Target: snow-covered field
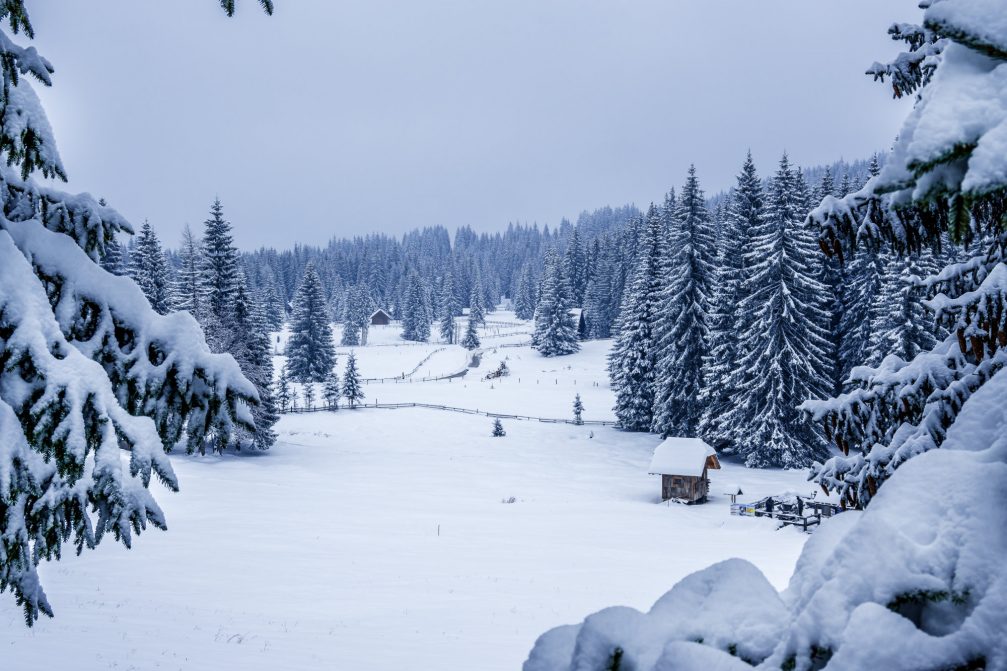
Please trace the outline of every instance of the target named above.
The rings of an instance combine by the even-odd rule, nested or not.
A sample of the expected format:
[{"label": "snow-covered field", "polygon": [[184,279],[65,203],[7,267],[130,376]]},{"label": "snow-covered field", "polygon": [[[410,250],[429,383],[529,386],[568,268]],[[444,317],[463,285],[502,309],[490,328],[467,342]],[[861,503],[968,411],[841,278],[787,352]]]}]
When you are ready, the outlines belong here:
[{"label": "snow-covered field", "polygon": [[[26,669],[43,655],[53,669],[450,669],[487,671],[519,668],[537,636],[556,624],[579,621],[588,613],[617,602],[644,609],[686,574],[728,557],[748,558],[782,589],[806,537],[793,529],[777,531],[773,522],[729,516],[726,484],[739,483],[749,499],[789,490],[810,492],[803,472],[752,471],[730,464],[711,474],[714,496],[707,506],[660,505],[658,477],[646,474],[655,436],[621,433],[609,428],[505,420],[506,438],[491,438],[489,418],[421,409],[365,410],[285,416],[277,426],[280,442],[266,455],[172,458],[183,487],[179,495],[157,492],[170,522],[168,533],[146,532],[130,552],[109,542],[96,551],[42,567],[42,576],[58,616],[28,631],[9,597],[0,598],[0,669]],[[490,338],[481,367],[453,382],[368,384],[368,400],[433,402],[500,412],[569,417],[574,393],[582,393],[588,419],[611,418],[612,397],[603,372],[608,343],[590,343],[577,355],[547,361],[525,347],[493,349]],[[364,377],[406,372],[442,344],[388,347],[395,339],[372,334],[371,346],[356,349]],[[441,373],[465,364],[464,351],[450,347],[430,359],[422,374]],[[505,356],[513,374],[502,381],[479,380]]]}]

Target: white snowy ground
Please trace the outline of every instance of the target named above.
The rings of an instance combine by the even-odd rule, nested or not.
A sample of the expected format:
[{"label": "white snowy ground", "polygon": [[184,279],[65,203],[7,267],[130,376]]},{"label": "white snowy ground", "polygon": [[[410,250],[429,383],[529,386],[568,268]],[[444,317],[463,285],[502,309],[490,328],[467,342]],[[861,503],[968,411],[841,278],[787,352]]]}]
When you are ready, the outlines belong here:
[{"label": "white snowy ground", "polygon": [[[506,421],[507,437],[491,439],[489,418],[421,409],[365,410],[285,416],[277,426],[280,442],[264,456],[174,457],[182,493],[157,492],[169,519],[169,532],[146,532],[129,552],[109,541],[98,550],[43,566],[41,573],[57,615],[28,631],[8,594],[0,595],[0,669],[25,670],[42,658],[51,669],[364,669],[511,670],[519,668],[539,633],[617,602],[644,610],[684,575],[730,556],[754,561],[777,587],[783,588],[806,536],[792,529],[777,531],[774,522],[730,517],[725,485],[738,482],[749,499],[789,490],[810,492],[803,472],[753,471],[729,464],[711,475],[714,497],[707,506],[660,505],[658,478],[645,472],[656,438],[604,428]],[[580,355],[545,361],[526,348],[499,349],[463,382],[367,385],[368,395],[530,414],[567,416],[574,391],[581,391],[590,418],[610,417],[611,393],[603,382],[607,343],[590,343]],[[437,345],[357,348],[363,374],[369,377],[392,357],[413,366]],[[509,356],[512,378],[490,384],[477,380],[496,363],[494,356]],[[458,363],[448,355],[431,368],[448,370]],[[412,358],[388,352],[413,349]]]}]

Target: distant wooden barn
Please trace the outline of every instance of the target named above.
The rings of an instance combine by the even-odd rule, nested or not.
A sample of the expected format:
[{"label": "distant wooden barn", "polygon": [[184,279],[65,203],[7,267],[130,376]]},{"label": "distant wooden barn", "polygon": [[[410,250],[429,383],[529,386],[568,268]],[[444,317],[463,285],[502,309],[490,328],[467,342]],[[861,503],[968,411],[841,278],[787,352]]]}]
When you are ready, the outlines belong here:
[{"label": "distant wooden barn", "polygon": [[391,315],[383,309],[378,309],[371,315],[370,322],[371,326],[385,326],[390,324],[392,320]]},{"label": "distant wooden barn", "polygon": [[658,474],[662,476],[662,500],[674,499],[688,503],[701,503],[706,501],[709,491],[708,469],[721,469],[716,450],[700,439],[669,437],[656,448],[649,469],[650,474]]}]

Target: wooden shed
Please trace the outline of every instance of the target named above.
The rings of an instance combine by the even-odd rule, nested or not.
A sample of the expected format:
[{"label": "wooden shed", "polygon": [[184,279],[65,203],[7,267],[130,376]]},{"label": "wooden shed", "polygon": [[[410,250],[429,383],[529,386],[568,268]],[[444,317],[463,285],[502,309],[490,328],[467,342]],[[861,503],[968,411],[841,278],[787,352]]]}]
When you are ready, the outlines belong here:
[{"label": "wooden shed", "polygon": [[698,438],[687,438],[669,437],[656,448],[649,469],[650,474],[659,474],[662,478],[662,500],[676,500],[688,503],[698,503],[705,502],[709,492],[710,484],[707,477],[709,469],[721,469],[716,450]]},{"label": "wooden shed", "polygon": [[383,309],[378,308],[370,317],[370,325],[375,326],[385,326],[390,324],[392,320],[391,315]]}]

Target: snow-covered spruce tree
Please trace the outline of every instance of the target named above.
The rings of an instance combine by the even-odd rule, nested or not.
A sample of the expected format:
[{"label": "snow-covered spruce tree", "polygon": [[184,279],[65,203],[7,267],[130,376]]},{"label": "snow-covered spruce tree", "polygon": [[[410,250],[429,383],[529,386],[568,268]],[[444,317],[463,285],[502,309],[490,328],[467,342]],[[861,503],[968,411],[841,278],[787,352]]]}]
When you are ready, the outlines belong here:
[{"label": "snow-covered spruce tree", "polygon": [[280,371],[280,375],[277,382],[277,401],[280,405],[281,411],[285,412],[292,407],[293,397],[293,391],[291,385],[291,379],[289,373],[287,364],[284,364]]},{"label": "snow-covered spruce tree", "polygon": [[[878,253],[884,260],[879,292],[875,297],[871,328],[875,342],[873,348],[880,353],[875,362],[879,363],[885,355],[894,354],[909,362],[920,353],[934,348],[938,342],[932,331],[932,314],[927,311],[923,303],[925,295],[921,280],[936,273],[930,249],[922,249],[919,254],[896,255],[889,253]],[[870,365],[872,358],[864,363]]]},{"label": "snow-covered spruce tree", "polygon": [[[892,256],[876,253],[877,248],[865,248],[851,250],[851,255],[843,269],[842,313],[838,325],[838,360],[841,367],[839,376],[840,382],[845,382],[854,367],[865,364],[872,365],[879,363],[883,355],[872,327],[886,312],[875,299],[882,291],[881,279],[886,263]],[[845,196],[853,187],[847,175],[840,189],[840,196]]]},{"label": "snow-covered spruce tree", "polygon": [[334,367],[335,357],[328,306],[320,279],[313,263],[306,266],[301,283],[294,298],[291,320],[291,335],[286,347],[287,363],[291,379],[301,382],[323,382]]},{"label": "snow-covered spruce tree", "polygon": [[583,418],[582,416],[585,409],[579,393],[575,395],[575,399],[573,405],[574,425],[583,425]]},{"label": "snow-covered spruce tree", "polygon": [[739,308],[743,318],[738,347],[740,354],[735,372],[727,381],[733,391],[733,403],[722,420],[729,427],[733,450],[744,456],[748,467],[805,467],[828,452],[820,432],[796,407],[808,398],[823,398],[833,390],[829,372],[826,289],[817,279],[819,273],[815,263],[815,242],[813,234],[804,224],[806,211],[799,183],[804,180],[798,171],[792,169],[785,154],[767,192],[765,216],[750,232],[750,242],[744,257],[746,295]]},{"label": "snow-covered spruce tree", "polygon": [[[819,280],[826,289],[826,302],[830,316],[828,325],[830,365],[829,373],[834,393],[841,392],[844,373],[844,364],[840,353],[843,342],[841,326],[844,312],[844,296],[847,286],[845,269],[836,258],[819,255]],[[827,166],[822,178],[812,195],[812,203],[817,205],[828,196],[836,195],[836,188],[831,170]]]},{"label": "snow-covered spruce tree", "polygon": [[640,238],[636,266],[630,283],[625,292],[614,346],[609,356],[608,367],[611,384],[616,396],[615,412],[619,428],[631,431],[649,431],[652,427],[656,379],[656,323],[667,281],[667,267],[669,254],[667,232],[659,209],[652,204],[646,217],[646,225]]},{"label": "snow-covered spruce tree", "polygon": [[572,306],[583,306],[584,295],[588,280],[588,258],[579,232],[575,226],[568,241],[563,261],[565,274],[570,288],[570,298]]},{"label": "snow-covered spruce tree", "polygon": [[892,38],[905,40],[910,49],[888,65],[875,64],[871,71],[879,78],[890,77],[895,95],[918,93],[917,102],[883,168],[864,187],[842,199],[827,199],[810,217],[822,229],[821,246],[841,258],[852,256],[853,250],[887,245],[892,253],[905,256],[922,253],[926,246],[936,251],[947,234],[954,242],[979,247],[967,261],[951,264],[920,283],[920,290],[937,295],[923,303],[935,312],[937,322],[953,335],[909,361],[893,353],[872,367],[854,368],[849,392],[829,401],[805,403],[805,409],[824,424],[827,434],[845,454],[815,467],[814,476],[825,489],[837,491],[850,505],[865,506],[897,468],[911,458],[940,446],[968,399],[998,374],[1007,359],[1004,301],[1007,296],[1007,218],[1007,160],[1002,149],[1003,128],[1007,128],[1007,104],[1002,99],[1003,72],[1007,71],[1007,29],[1002,27],[1002,6],[978,0],[943,0],[926,9],[924,26],[893,25]]},{"label": "snow-covered spruce tree", "polygon": [[304,402],[304,408],[308,411],[313,411],[316,397],[314,383],[312,382],[305,382],[302,387],[302,391]]},{"label": "snow-covered spruce tree", "polygon": [[579,351],[580,345],[578,341],[577,324],[571,312],[570,288],[565,274],[563,261],[554,250],[549,250],[546,255],[539,301],[535,313],[535,325],[532,338],[533,346],[542,355],[548,357],[567,355]]},{"label": "snow-covered spruce tree", "polygon": [[357,404],[365,398],[356,360],[355,354],[351,352],[347,360],[346,368],[343,375],[342,386],[342,395],[346,399],[350,409],[355,409]]},{"label": "snow-covered spruce tree", "polygon": [[261,305],[249,292],[244,273],[239,270],[235,285],[235,299],[233,307],[233,321],[235,329],[224,350],[234,357],[246,377],[255,387],[261,402],[251,410],[255,425],[254,430],[240,429],[238,437],[239,447],[248,447],[264,450],[272,446],[276,438],[272,428],[279,418],[273,396],[273,367],[268,329]]},{"label": "snow-covered spruce tree", "polygon": [[125,266],[123,251],[121,244],[114,240],[107,243],[101,257],[100,266],[113,275],[125,275],[127,270]]},{"label": "snow-covered spruce tree", "polygon": [[182,243],[179,255],[180,259],[175,290],[175,309],[187,311],[200,322],[204,319],[205,288],[202,279],[203,262],[201,244],[194,235],[187,224],[183,230]]},{"label": "snow-covered spruce tree", "polygon": [[202,242],[202,257],[201,280],[205,303],[202,321],[208,342],[215,351],[221,351],[234,330],[233,317],[234,296],[239,266],[239,257],[231,233],[231,224],[224,219],[222,203],[216,198],[210,209],[210,216],[204,223],[204,236]]},{"label": "snow-covered spruce tree", "polygon": [[141,289],[155,311],[163,315],[172,311],[174,300],[167,262],[159,240],[149,222],[145,221],[136,240],[136,248],[130,259],[129,275]]},{"label": "snow-covered spruce tree", "polygon": [[478,349],[481,344],[478,334],[478,323],[476,317],[470,315],[467,320],[467,325],[465,334],[459,344],[466,349],[472,351]]},{"label": "snow-covered spruce tree", "polygon": [[344,346],[358,346],[362,344],[369,320],[374,308],[373,303],[367,290],[361,286],[354,286],[349,289],[347,293],[346,313],[344,317],[343,331],[340,344]]},{"label": "snow-covered spruce tree", "polygon": [[607,239],[603,246],[596,240],[596,252],[592,266],[592,272],[585,291],[584,310],[586,325],[585,338],[590,339],[611,338],[612,328],[617,316],[618,305],[614,304],[614,288],[618,250]]},{"label": "snow-covered spruce tree", "polygon": [[670,238],[669,275],[658,314],[656,332],[659,336],[655,355],[657,363],[655,389],[653,431],[664,435],[697,436],[702,412],[701,402],[703,357],[707,350],[710,302],[714,281],[716,245],[710,217],[694,166],[690,166],[687,181],[676,204],[669,193],[663,211]]},{"label": "snow-covered spruce tree", "polygon": [[741,352],[737,335],[744,332],[754,318],[754,314],[743,314],[740,305],[749,292],[745,271],[744,254],[749,247],[751,233],[764,225],[764,192],[750,151],[737,178],[737,184],[730,194],[728,204],[722,220],[716,272],[716,284],[712,303],[708,354],[704,358],[704,387],[701,399],[703,407],[699,433],[711,444],[729,452],[737,432],[746,430],[747,426],[734,426],[724,421],[735,404],[738,391],[737,385],[748,382],[747,377],[737,375]]},{"label": "snow-covered spruce tree", "polygon": [[440,315],[439,330],[441,341],[450,344],[454,344],[455,336],[455,317],[461,310],[456,297],[453,276],[449,271],[443,276],[439,300],[439,310]]},{"label": "snow-covered spruce tree", "polygon": [[[246,405],[257,402],[255,390],[230,357],[212,355],[196,323],[186,314],[158,315],[132,280],[109,274],[97,262],[120,233],[133,230],[117,212],[85,195],[69,195],[35,182],[32,178],[67,179],[49,124],[29,79],[50,86],[53,67],[33,48],[20,47],[5,33],[0,42],[3,85],[0,91],[0,151],[6,159],[0,169],[0,420],[0,591],[10,590],[30,626],[42,614],[54,614],[35,569],[40,561],[60,559],[66,542],[80,551],[94,547],[108,534],[128,546],[149,524],[164,529],[167,520],[147,488],[152,474],[173,491],[178,485],[165,451],[178,447],[199,451],[213,434],[231,435],[235,427],[252,423]],[[12,0],[0,6],[0,20],[7,20],[13,33],[35,36],[23,1]]]},{"label": "snow-covered spruce tree", "polygon": [[499,418],[495,418],[491,435],[493,437],[506,437],[506,432],[503,426],[502,422]]},{"label": "snow-covered spruce tree", "polygon": [[515,294],[514,301],[515,316],[519,319],[526,320],[530,320],[534,318],[536,298],[536,294],[535,287],[536,285],[530,264],[526,264],[522,267]]},{"label": "snow-covered spruce tree", "polygon": [[324,382],[323,391],[323,397],[329,410],[337,410],[340,397],[342,393],[339,378],[334,369],[327,377]]},{"label": "snow-covered spruce tree", "polygon": [[476,268],[474,275],[472,287],[469,299],[469,311],[470,317],[475,319],[477,325],[484,326],[486,310],[485,293],[483,286],[481,272]]},{"label": "snow-covered spruce tree", "polygon": [[429,341],[432,313],[427,289],[417,273],[412,272],[407,281],[406,298],[403,313],[404,311],[402,338],[409,341],[424,342]]},{"label": "snow-covered spruce tree", "polygon": [[286,316],[286,312],[283,301],[280,297],[274,282],[271,280],[266,283],[261,292],[259,299],[263,307],[265,317],[268,329],[271,331],[278,331],[282,329]]}]

